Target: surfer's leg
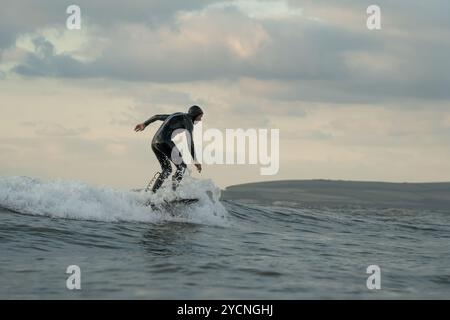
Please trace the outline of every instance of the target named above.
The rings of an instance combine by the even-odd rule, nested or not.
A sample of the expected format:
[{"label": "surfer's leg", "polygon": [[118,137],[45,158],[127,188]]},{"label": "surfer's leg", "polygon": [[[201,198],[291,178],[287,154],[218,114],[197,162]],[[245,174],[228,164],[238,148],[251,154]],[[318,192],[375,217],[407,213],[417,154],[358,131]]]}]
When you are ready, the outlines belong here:
[{"label": "surfer's leg", "polygon": [[172,177],[172,189],[175,190],[181,181],[185,172],[187,166],[183,161],[181,153],[174,143],[173,145],[172,143],[172,148],[171,155],[175,155],[177,159],[172,159],[172,156],[171,159],[173,163],[174,163],[176,167],[176,171]]},{"label": "surfer's leg", "polygon": [[152,145],[152,149],[154,152],[157,158],[160,163],[162,170],[161,174],[159,175],[152,188],[152,191],[155,192],[161,187],[165,179],[169,177],[172,172],[172,169],[170,161],[166,155],[162,152],[159,149],[157,145]]},{"label": "surfer's leg", "polygon": [[162,145],[158,145],[158,150],[162,152],[168,158],[173,162],[177,169],[172,178],[172,187],[174,191],[178,185],[181,181],[187,167],[182,158],[182,154],[173,142],[174,141],[168,141]]},{"label": "surfer's leg", "polygon": [[185,172],[187,166],[186,165],[183,161],[182,164],[178,165],[176,165],[177,170],[176,171],[172,177],[172,188],[174,191],[181,181]]}]

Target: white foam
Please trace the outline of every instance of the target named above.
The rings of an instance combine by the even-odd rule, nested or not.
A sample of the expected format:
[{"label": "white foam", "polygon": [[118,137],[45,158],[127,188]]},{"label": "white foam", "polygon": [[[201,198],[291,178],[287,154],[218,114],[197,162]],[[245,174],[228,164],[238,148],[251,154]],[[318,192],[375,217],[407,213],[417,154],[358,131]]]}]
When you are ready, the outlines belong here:
[{"label": "white foam", "polygon": [[[175,193],[165,186],[155,194],[148,192],[138,192],[117,190],[106,186],[98,187],[91,186],[83,182],[62,180],[46,181],[25,177],[0,177],[0,206],[21,213],[59,218],[66,218],[84,220],[113,221],[135,221],[150,222],[175,221],[224,226],[228,226],[228,216],[226,210],[219,201],[220,191],[211,180],[198,180],[187,176]],[[150,200],[158,206],[165,200],[170,200],[177,197],[188,198],[198,198],[200,202],[186,206],[176,207],[175,217],[162,210],[153,210],[143,204]]]}]

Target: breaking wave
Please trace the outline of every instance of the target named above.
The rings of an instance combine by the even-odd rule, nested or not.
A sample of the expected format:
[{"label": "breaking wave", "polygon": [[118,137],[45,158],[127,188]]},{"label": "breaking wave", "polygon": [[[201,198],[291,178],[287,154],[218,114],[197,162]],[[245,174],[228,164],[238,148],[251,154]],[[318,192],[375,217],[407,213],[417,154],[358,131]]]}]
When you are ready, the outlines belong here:
[{"label": "breaking wave", "polygon": [[[174,192],[167,186],[162,188],[155,194],[143,191],[131,191],[119,190],[105,186],[91,186],[83,182],[63,180],[44,181],[33,178],[16,176],[18,177],[0,177],[0,207],[19,213],[25,214],[69,219],[107,221],[115,222],[122,221],[133,221],[153,223],[168,221],[173,221],[223,226],[228,226],[227,211],[220,202],[220,189],[210,180],[200,180],[187,176],[182,182],[178,189]],[[178,198],[199,198],[198,202],[188,205],[178,205],[170,206],[170,210],[164,206],[165,201],[170,201]],[[154,207],[144,206],[148,201],[153,203]]]}]

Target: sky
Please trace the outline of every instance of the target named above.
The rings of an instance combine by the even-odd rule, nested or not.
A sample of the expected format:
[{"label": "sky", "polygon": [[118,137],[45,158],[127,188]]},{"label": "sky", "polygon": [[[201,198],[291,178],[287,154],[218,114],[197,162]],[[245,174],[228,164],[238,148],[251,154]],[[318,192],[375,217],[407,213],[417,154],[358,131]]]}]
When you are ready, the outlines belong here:
[{"label": "sky", "polygon": [[[134,126],[155,114],[183,111],[195,103],[204,109],[203,128],[233,129],[242,128],[280,129],[280,166],[277,175],[261,176],[260,165],[204,165],[202,174],[191,171],[196,178],[211,179],[220,187],[255,181],[293,179],[328,179],[409,182],[450,181],[450,26],[450,2],[446,0],[370,0],[307,0],[254,1],[160,0],[78,0],[74,2],[42,0],[1,0],[0,16],[0,176],[29,176],[44,179],[68,179],[121,188],[143,187],[160,167],[150,148],[151,138],[159,126],[155,122],[142,133],[134,133]],[[66,7],[76,3],[81,9],[81,30],[66,29]],[[369,30],[366,25],[368,6],[373,4],[381,7],[381,30]]]}]

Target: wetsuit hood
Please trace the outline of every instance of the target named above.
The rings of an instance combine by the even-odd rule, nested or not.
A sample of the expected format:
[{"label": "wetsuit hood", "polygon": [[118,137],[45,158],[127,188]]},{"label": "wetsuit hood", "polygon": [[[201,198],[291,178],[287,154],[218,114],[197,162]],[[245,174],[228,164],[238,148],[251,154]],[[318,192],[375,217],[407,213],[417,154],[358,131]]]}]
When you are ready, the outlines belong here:
[{"label": "wetsuit hood", "polygon": [[203,112],[201,108],[195,105],[190,107],[187,114],[191,117],[192,121],[193,120],[199,115],[204,113]]}]

